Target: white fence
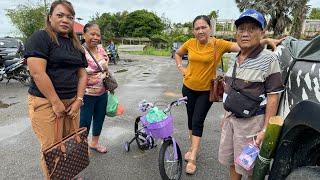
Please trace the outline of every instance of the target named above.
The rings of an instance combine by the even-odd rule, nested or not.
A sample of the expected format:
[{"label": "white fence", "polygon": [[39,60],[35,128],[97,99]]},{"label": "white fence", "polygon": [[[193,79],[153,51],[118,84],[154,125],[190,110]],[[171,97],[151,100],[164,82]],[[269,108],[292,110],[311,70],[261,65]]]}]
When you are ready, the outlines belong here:
[{"label": "white fence", "polygon": [[119,45],[118,47],[118,51],[126,52],[131,51],[143,51],[143,50],[146,45]]}]

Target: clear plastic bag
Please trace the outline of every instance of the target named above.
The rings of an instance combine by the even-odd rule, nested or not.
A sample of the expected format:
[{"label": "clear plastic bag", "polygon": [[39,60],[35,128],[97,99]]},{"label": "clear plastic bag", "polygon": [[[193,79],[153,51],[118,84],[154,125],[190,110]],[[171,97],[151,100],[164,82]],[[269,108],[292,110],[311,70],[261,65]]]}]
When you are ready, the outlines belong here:
[{"label": "clear plastic bag", "polygon": [[254,164],[257,157],[259,153],[260,149],[255,145],[251,143],[247,143],[249,144],[245,145],[240,155],[236,158],[236,162],[235,163],[239,165],[245,169],[249,171],[250,170],[254,167]]}]

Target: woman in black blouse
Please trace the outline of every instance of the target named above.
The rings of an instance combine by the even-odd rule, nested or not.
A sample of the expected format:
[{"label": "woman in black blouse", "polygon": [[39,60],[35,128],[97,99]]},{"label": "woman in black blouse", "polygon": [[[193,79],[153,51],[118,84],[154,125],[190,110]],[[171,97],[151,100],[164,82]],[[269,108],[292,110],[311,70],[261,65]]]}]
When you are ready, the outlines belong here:
[{"label": "woman in black blouse", "polygon": [[[87,75],[85,69],[87,62],[82,47],[77,38],[73,30],[75,12],[71,3],[64,0],[59,0],[52,3],[49,13],[47,17],[46,26],[45,30],[40,30],[36,32],[31,36],[26,45],[26,50],[25,57],[27,61],[33,81],[28,91],[29,93],[28,100],[29,114],[31,121],[32,127],[41,144],[41,150],[45,149],[62,138],[66,136],[75,129],[79,127],[79,109],[83,102],[84,91],[87,83]],[[49,179],[47,170],[43,156],[41,156],[41,163],[45,176]],[[55,129],[57,123],[60,129]]]}]

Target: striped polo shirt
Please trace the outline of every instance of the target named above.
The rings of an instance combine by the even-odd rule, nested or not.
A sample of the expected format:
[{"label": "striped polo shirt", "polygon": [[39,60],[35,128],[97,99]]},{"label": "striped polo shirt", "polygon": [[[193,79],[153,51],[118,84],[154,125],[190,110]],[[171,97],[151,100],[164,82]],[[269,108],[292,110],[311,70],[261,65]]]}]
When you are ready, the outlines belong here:
[{"label": "striped polo shirt", "polygon": [[[262,97],[263,99],[260,105],[263,109],[267,103],[267,94],[271,94],[280,93],[284,90],[281,74],[280,66],[277,57],[270,51],[265,49],[261,46],[258,46],[244,61],[240,66],[237,61],[237,60],[240,53],[235,57],[234,61],[237,65],[236,70],[236,77],[234,81],[234,85],[237,89],[241,89],[243,93],[248,93],[255,97]],[[225,75],[225,91],[223,99],[223,103],[225,100],[231,87],[230,86],[233,80],[232,75],[234,67],[233,64],[228,70],[228,71]]]}]

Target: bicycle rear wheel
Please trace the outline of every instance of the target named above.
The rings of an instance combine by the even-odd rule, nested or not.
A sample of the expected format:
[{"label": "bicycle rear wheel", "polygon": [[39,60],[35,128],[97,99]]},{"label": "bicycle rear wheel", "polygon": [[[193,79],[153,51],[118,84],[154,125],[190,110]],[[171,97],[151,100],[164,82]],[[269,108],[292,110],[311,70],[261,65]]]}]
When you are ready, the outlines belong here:
[{"label": "bicycle rear wheel", "polygon": [[[136,137],[136,142],[138,146],[139,149],[141,150],[145,150],[149,149],[150,145],[150,143],[154,143],[152,137],[151,140],[147,139],[147,135],[145,131],[144,130],[142,123],[140,121],[140,117],[142,116],[138,116],[135,121],[134,130]],[[149,142],[150,141],[152,142]]]},{"label": "bicycle rear wheel", "polygon": [[174,158],[174,148],[172,139],[168,139],[170,140],[165,140],[162,145],[159,154],[159,160],[158,158],[159,165],[159,169],[162,179],[169,180],[176,180],[180,179],[182,172],[182,157],[180,149],[177,143],[176,142],[177,159]]}]

